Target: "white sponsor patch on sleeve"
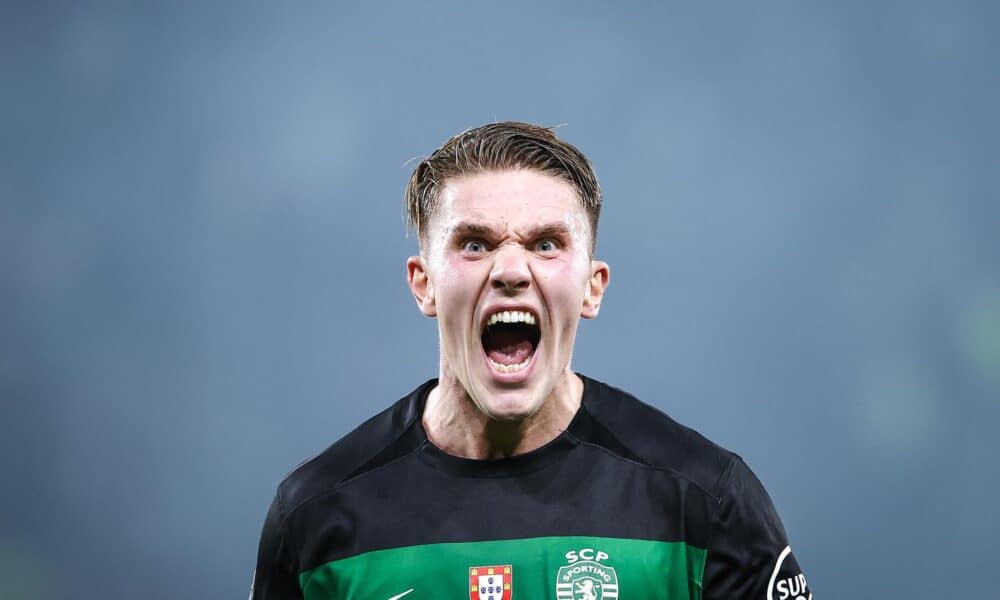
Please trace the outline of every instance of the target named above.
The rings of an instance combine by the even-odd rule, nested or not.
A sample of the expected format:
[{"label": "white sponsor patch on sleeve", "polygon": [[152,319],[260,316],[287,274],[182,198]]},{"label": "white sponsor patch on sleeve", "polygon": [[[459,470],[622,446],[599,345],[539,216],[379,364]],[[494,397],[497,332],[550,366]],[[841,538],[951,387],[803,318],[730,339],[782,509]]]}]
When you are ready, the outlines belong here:
[{"label": "white sponsor patch on sleeve", "polygon": [[800,572],[791,573],[789,569],[782,569],[786,559],[791,555],[791,546],[786,546],[779,556],[769,581],[766,600],[812,600],[812,593],[809,591],[805,576]]}]

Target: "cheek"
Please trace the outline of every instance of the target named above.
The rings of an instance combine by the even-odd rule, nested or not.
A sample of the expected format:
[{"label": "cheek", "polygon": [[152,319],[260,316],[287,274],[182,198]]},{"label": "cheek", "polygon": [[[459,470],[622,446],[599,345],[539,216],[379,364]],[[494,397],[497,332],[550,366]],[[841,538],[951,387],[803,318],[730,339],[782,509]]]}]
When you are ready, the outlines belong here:
[{"label": "cheek", "polygon": [[445,268],[441,270],[436,289],[436,299],[439,309],[445,311],[447,317],[457,317],[461,313],[471,311],[474,307],[481,285],[482,276],[479,272],[482,268],[476,268],[480,265],[471,264],[467,261],[454,260],[445,263]]},{"label": "cheek", "polygon": [[535,268],[535,276],[548,302],[554,304],[577,311],[581,308],[588,277],[587,265],[578,260],[564,260],[555,259],[547,261],[543,261]]}]

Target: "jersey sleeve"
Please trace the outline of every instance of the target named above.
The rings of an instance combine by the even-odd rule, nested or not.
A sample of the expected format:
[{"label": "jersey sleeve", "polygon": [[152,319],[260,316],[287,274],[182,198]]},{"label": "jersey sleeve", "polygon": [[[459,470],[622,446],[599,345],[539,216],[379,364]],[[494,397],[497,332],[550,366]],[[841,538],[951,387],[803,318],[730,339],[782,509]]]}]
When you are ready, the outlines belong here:
[{"label": "jersey sleeve", "polygon": [[703,596],[704,600],[727,599],[768,600],[812,600],[812,594],[789,546],[784,528],[769,496],[761,483],[741,458],[735,457],[722,484],[722,491],[705,566]]},{"label": "jersey sleeve", "polygon": [[291,549],[288,542],[279,492],[275,497],[267,514],[260,539],[257,562],[251,587],[250,600],[301,600],[303,596],[299,585]]}]

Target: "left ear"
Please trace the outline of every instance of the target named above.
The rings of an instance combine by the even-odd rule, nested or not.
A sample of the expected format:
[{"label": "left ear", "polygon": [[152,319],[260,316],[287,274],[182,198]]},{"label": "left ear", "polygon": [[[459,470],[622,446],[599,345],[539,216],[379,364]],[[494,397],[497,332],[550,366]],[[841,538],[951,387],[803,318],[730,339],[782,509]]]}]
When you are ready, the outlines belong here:
[{"label": "left ear", "polygon": [[587,283],[587,289],[585,295],[581,312],[581,318],[591,319],[595,318],[598,314],[603,296],[610,280],[610,269],[607,263],[597,260],[591,260],[591,273]]}]

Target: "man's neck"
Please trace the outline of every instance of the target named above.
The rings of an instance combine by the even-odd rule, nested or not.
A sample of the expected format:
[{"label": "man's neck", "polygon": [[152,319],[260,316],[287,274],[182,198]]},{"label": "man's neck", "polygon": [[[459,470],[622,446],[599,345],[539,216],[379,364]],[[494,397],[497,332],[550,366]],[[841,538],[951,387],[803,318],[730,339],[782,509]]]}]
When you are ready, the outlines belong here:
[{"label": "man's neck", "polygon": [[579,408],[583,390],[583,381],[568,368],[540,409],[531,416],[521,420],[502,421],[490,418],[480,410],[457,379],[442,376],[437,386],[429,393],[422,418],[423,425],[429,439],[434,445],[452,455],[473,459],[496,459],[527,453],[547,444],[566,430]]}]

